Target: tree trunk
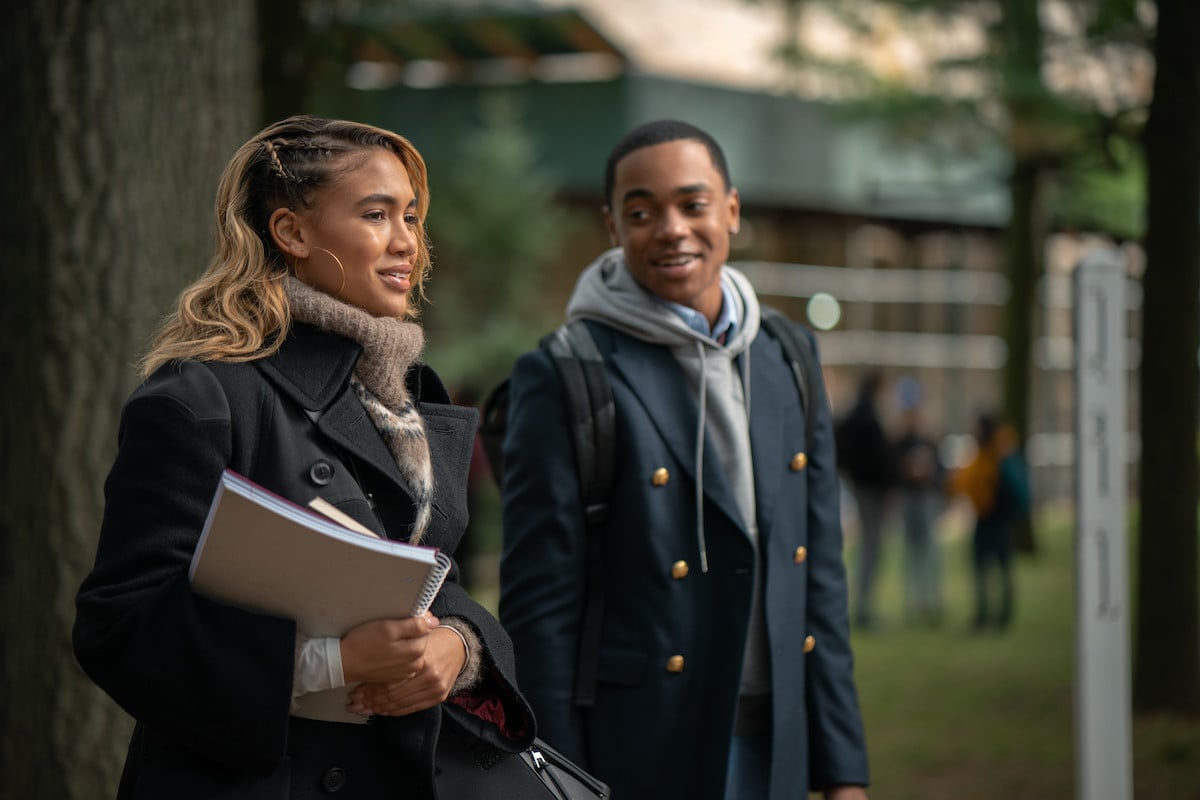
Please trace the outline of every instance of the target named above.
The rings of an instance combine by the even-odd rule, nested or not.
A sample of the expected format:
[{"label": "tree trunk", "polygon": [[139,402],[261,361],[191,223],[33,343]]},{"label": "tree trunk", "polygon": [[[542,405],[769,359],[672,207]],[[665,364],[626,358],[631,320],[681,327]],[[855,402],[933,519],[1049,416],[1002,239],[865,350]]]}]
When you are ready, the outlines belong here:
[{"label": "tree trunk", "polygon": [[119,407],[135,381],[134,364],[145,349],[150,331],[185,282],[201,271],[211,250],[212,205],[218,173],[238,143],[254,132],[256,75],[254,7],[234,0],[182,3],[165,0],[42,0],[11,5],[7,24],[0,26],[3,106],[10,118],[0,129],[0,152],[6,153],[3,198],[4,289],[0,293],[0,356],[7,390],[0,395],[0,624],[5,643],[0,648],[0,770],[6,797],[107,798],[114,792],[132,722],[86,679],[73,658],[70,641],[75,591],[92,562],[102,505],[102,482],[113,456]]},{"label": "tree trunk", "polygon": [[1154,91],[1145,137],[1148,189],[1147,263],[1144,276],[1143,341],[1140,378],[1142,450],[1141,454],[1137,624],[1134,662],[1134,702],[1139,708],[1200,710],[1200,627],[1197,584],[1197,477],[1198,390],[1197,357],[1200,340],[1200,52],[1200,5],[1193,0],[1159,0]]},{"label": "tree trunk", "polygon": [[[1036,286],[1043,272],[1044,244],[1047,232],[1044,202],[1045,180],[1043,169],[1037,160],[1027,159],[1015,162],[1009,181],[1009,190],[1011,210],[1005,241],[1006,273],[1010,279],[1011,293],[1005,311],[1005,340],[1009,351],[1003,375],[1003,412],[1005,419],[1015,427],[1023,443],[1030,430],[1029,414],[1032,380],[1032,352],[1038,304]],[[1016,528],[1016,547],[1020,552],[1031,553],[1037,551],[1031,521],[1027,516]]]},{"label": "tree trunk", "polygon": [[305,4],[300,0],[258,0],[257,9],[260,49],[261,121],[263,126],[296,114],[305,113],[309,110],[306,103],[310,87],[310,65],[317,54],[313,51],[310,34],[303,15]]},{"label": "tree trunk", "polygon": [[[1032,388],[1032,351],[1037,313],[1037,283],[1043,273],[1044,249],[1048,226],[1045,196],[1047,160],[1055,147],[1041,120],[1048,96],[1041,78],[1043,39],[1039,0],[1013,0],[1002,5],[1002,15],[996,30],[1003,56],[998,72],[1010,120],[1009,142],[1013,165],[1009,181],[1010,217],[1006,232],[1004,260],[1012,290],[1005,313],[1005,338],[1009,353],[1003,376],[1003,415],[1015,427],[1022,445],[1030,432],[1029,412]],[[1027,514],[1016,529],[1016,548],[1024,553],[1037,551],[1031,517]]]}]

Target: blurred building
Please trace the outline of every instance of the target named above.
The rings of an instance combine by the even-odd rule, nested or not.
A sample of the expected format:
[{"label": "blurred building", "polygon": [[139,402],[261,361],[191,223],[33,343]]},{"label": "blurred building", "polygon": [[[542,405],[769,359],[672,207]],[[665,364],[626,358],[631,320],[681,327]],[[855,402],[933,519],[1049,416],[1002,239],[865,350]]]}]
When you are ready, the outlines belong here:
[{"label": "blurred building", "polygon": [[[743,224],[732,255],[768,301],[803,319],[812,296],[824,292],[840,301],[840,321],[819,337],[835,410],[850,404],[859,371],[873,367],[917,377],[925,387],[927,413],[941,435],[969,431],[974,414],[1000,405],[1000,370],[1007,357],[1000,329],[1009,286],[1001,270],[1001,230],[1007,220],[1007,161],[1001,151],[982,149],[968,155],[932,138],[902,141],[881,124],[846,118],[838,77],[789,68],[777,55],[790,44],[833,53],[858,46],[817,10],[803,19],[787,17],[783,4],[720,0],[461,0],[405,4],[399,11],[362,16],[345,38],[350,50],[349,99],[341,86],[321,104],[405,133],[431,161],[453,159],[461,131],[477,116],[482,96],[502,91],[517,103],[544,167],[560,183],[563,201],[596,212],[601,205],[603,163],[611,146],[630,126],[652,119],[677,116],[708,130],[722,143],[743,202]],[[1042,497],[1069,497],[1072,418],[1069,273],[1090,239],[1060,234],[1048,243],[1029,446]],[[982,32],[968,24],[948,29],[903,26],[882,26],[864,56],[873,70],[921,81],[932,52],[968,55],[982,47]],[[542,285],[547,303],[561,307],[581,267],[608,242],[597,213],[595,227]]]}]

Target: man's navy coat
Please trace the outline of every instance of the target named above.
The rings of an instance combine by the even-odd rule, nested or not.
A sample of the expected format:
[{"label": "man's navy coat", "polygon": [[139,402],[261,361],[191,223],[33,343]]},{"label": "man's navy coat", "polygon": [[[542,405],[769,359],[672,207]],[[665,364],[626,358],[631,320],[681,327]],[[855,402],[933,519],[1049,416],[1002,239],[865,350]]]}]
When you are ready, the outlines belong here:
[{"label": "man's navy coat", "polygon": [[[604,616],[595,707],[584,711],[572,706],[577,647],[586,580],[585,527],[567,412],[556,369],[547,354],[538,350],[519,359],[513,373],[505,461],[501,620],[515,643],[519,685],[536,712],[540,736],[608,782],[618,798],[722,798],[751,603],[755,552],[731,489],[713,456],[704,460],[704,524],[709,570],[701,570],[696,532],[695,449],[698,402],[670,351],[589,321],[604,358],[616,405],[615,475],[610,517],[603,531]],[[815,375],[818,416],[812,442],[805,441],[805,419],[794,380],[778,343],[762,331],[751,345],[750,424],[773,691],[771,798],[804,797],[809,787],[867,783],[866,752],[852,670],[846,615],[846,587],[831,420],[823,382]]]}]

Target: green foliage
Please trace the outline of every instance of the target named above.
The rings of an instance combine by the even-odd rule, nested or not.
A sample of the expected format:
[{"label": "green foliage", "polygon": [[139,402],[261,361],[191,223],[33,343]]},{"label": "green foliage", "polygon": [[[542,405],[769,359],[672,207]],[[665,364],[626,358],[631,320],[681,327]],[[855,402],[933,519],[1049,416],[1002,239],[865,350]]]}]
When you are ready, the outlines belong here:
[{"label": "green foliage", "polygon": [[538,337],[555,325],[558,315],[549,318],[536,302],[539,277],[560,251],[579,223],[571,213],[556,203],[556,184],[537,168],[534,142],[522,126],[516,100],[500,93],[483,97],[478,126],[464,133],[455,148],[441,148],[439,152],[454,152],[454,158],[430,156],[431,209],[429,219],[435,266],[428,288],[431,303],[425,311],[429,359],[451,386],[488,387],[506,374],[515,356],[533,347]]},{"label": "green foliage", "polygon": [[976,54],[957,54],[935,61],[919,84],[872,72],[865,61],[821,59],[806,51],[792,31],[775,51],[792,68],[816,71],[849,91],[850,97],[842,102],[842,120],[884,125],[898,143],[975,155],[989,150],[1006,152],[1012,162],[1036,163],[1056,190],[1055,219],[1068,226],[1081,226],[1123,237],[1140,235],[1142,192],[1136,185],[1144,170],[1134,154],[1145,110],[1140,106],[1114,108],[1093,97],[1056,91],[1046,81],[1043,72],[1048,53],[1109,53],[1108,48],[1146,48],[1149,33],[1134,0],[1076,0],[1059,7],[1059,16],[1070,15],[1076,26],[1048,27],[1041,12],[1045,0],[861,0],[855,3],[826,0],[774,0],[785,7],[793,24],[799,24],[803,7],[821,5],[850,30],[869,43],[882,9],[898,10],[902,19],[949,22],[954,19],[971,19],[987,33],[986,45]]},{"label": "green foliage", "polygon": [[1085,152],[1066,164],[1051,204],[1056,227],[1107,232],[1118,238],[1133,240],[1140,239],[1145,231],[1146,186],[1145,165],[1141,149],[1127,139],[1115,139],[1111,145],[1111,157],[1105,157],[1093,152]]},{"label": "green foliage", "polygon": [[1089,26],[1089,35],[1094,37],[1135,42],[1147,47],[1149,43],[1146,29],[1138,14],[1139,0],[1093,0],[1094,14]]}]

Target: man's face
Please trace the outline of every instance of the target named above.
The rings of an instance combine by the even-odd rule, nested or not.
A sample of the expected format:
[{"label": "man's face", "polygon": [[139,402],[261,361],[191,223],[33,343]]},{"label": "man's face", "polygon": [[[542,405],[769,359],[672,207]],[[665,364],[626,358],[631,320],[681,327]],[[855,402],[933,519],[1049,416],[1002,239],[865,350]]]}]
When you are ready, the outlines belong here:
[{"label": "man's face", "polygon": [[612,243],[623,247],[630,272],[640,285],[662,299],[693,308],[714,322],[721,310],[720,268],[728,259],[730,234],[736,232],[739,221],[739,200],[737,191],[726,186],[706,147],[699,141],[683,139],[637,149],[622,158],[615,167],[613,192],[604,213]]}]

